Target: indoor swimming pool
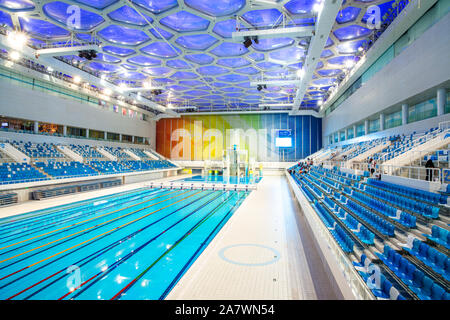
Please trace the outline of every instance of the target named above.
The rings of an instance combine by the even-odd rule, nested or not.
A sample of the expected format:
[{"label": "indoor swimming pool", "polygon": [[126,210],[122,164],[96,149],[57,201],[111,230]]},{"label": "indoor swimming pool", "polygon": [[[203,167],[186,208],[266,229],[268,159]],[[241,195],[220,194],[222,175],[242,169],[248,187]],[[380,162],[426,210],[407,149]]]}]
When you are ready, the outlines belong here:
[{"label": "indoor swimming pool", "polygon": [[237,176],[232,176],[212,175],[206,176],[200,175],[196,175],[191,177],[178,180],[176,181],[187,182],[201,182],[208,183],[231,184],[255,184],[259,182],[262,178],[263,177],[240,177],[239,180]]},{"label": "indoor swimming pool", "polygon": [[248,192],[187,190],[149,189],[144,188],[130,191],[0,219],[0,299],[38,299],[42,300],[71,299],[89,300],[102,299],[164,299],[171,290],[247,196]]}]

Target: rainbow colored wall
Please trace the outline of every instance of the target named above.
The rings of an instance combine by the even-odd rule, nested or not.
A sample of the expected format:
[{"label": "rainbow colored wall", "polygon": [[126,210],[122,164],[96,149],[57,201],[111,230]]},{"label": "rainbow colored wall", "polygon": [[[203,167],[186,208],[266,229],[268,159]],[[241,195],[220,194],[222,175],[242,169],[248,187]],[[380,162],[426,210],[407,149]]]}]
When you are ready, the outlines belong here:
[{"label": "rainbow colored wall", "polygon": [[[235,144],[242,150],[247,150],[250,158],[260,161],[294,161],[304,158],[320,149],[322,145],[322,126],[321,119],[311,116],[292,116],[282,113],[276,114],[228,115],[220,116],[216,115],[186,116],[179,118],[162,119],[157,122],[156,129],[156,151],[166,157],[176,160],[222,160],[223,150],[230,148]],[[293,148],[281,148],[275,147],[275,137],[277,129],[290,129],[293,137]]]}]

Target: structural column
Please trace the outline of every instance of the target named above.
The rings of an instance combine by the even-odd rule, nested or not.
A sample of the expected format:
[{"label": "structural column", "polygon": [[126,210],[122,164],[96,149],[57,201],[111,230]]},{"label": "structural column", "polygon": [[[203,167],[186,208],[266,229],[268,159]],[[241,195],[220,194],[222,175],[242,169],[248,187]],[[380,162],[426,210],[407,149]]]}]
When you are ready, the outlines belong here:
[{"label": "structural column", "polygon": [[85,134],[86,138],[89,138],[89,129],[86,129],[86,136]]},{"label": "structural column", "polygon": [[66,136],[67,136],[67,127],[65,124],[63,127],[63,135]]},{"label": "structural column", "polygon": [[356,126],[357,125],[353,125],[353,138],[356,138],[357,135]]},{"label": "structural column", "polygon": [[345,132],[345,140],[348,140],[348,129],[345,129],[344,134]]},{"label": "structural column", "polygon": [[132,143],[136,142],[135,141],[135,136],[132,136]]},{"label": "structural column", "polygon": [[122,134],[119,134],[119,141],[122,141]]},{"label": "structural column", "polygon": [[402,104],[402,125],[406,125],[408,120],[408,105],[406,104]]},{"label": "structural column", "polygon": [[445,88],[439,88],[437,91],[437,116],[443,115],[445,113],[446,97],[446,92]]},{"label": "structural column", "polygon": [[365,120],[364,124],[365,126],[365,134],[366,136],[369,132],[369,120]]},{"label": "structural column", "polygon": [[104,135],[104,140],[107,140],[107,133],[105,130]]},{"label": "structural column", "polygon": [[380,131],[383,131],[385,126],[385,117],[384,113],[381,113],[380,116],[380,124],[379,128],[380,126]]},{"label": "structural column", "polygon": [[38,133],[39,131],[39,122],[38,121],[34,121],[34,133]]}]

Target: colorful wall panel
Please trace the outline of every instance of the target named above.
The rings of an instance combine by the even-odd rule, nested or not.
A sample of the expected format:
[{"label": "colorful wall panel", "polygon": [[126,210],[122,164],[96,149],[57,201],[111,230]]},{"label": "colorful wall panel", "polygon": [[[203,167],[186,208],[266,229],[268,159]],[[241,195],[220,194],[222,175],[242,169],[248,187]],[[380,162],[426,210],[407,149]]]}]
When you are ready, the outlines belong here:
[{"label": "colorful wall panel", "polygon": [[[241,150],[247,150],[249,157],[259,161],[294,161],[304,158],[320,149],[322,145],[322,126],[321,119],[311,116],[292,116],[282,113],[276,114],[230,115],[217,115],[185,116],[178,118],[162,119],[157,122],[156,129],[156,151],[163,155],[174,160],[222,160],[223,151],[232,148],[234,144]],[[292,136],[292,148],[279,148],[275,146],[275,137],[279,129],[290,129]]]}]

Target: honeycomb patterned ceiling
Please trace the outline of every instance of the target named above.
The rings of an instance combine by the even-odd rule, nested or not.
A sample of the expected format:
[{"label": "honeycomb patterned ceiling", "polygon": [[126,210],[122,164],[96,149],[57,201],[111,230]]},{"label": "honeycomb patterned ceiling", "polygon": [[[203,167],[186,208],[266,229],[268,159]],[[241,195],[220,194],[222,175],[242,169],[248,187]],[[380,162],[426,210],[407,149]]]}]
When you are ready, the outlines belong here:
[{"label": "honeycomb patterned ceiling", "polygon": [[[301,69],[307,53],[309,38],[279,37],[254,41],[246,48],[242,40],[232,39],[232,33],[238,29],[252,30],[294,26],[314,26],[317,18],[313,8],[321,0],[291,0],[287,1],[263,0],[75,0],[46,1],[15,0],[0,0],[0,23],[11,28],[19,28],[29,35],[29,44],[35,48],[65,44],[72,39],[77,43],[97,41],[101,46],[95,59],[89,60],[75,56],[63,56],[66,62],[100,76],[113,83],[141,87],[143,82],[150,80],[152,84],[164,88],[161,94],[155,95],[149,91],[140,94],[164,106],[173,105],[196,106],[197,110],[236,107],[244,108],[262,104],[287,104],[292,102],[296,91],[296,84],[278,85],[269,85],[261,90],[250,83],[263,78],[269,81],[298,79],[297,70]],[[366,24],[368,6],[378,5],[383,14],[390,9],[394,1],[366,0],[344,0],[303,100],[301,107],[315,109],[326,99],[329,91],[359,58],[358,52],[362,50],[372,32]],[[70,23],[74,4],[80,11],[80,18],[74,26]]]}]

